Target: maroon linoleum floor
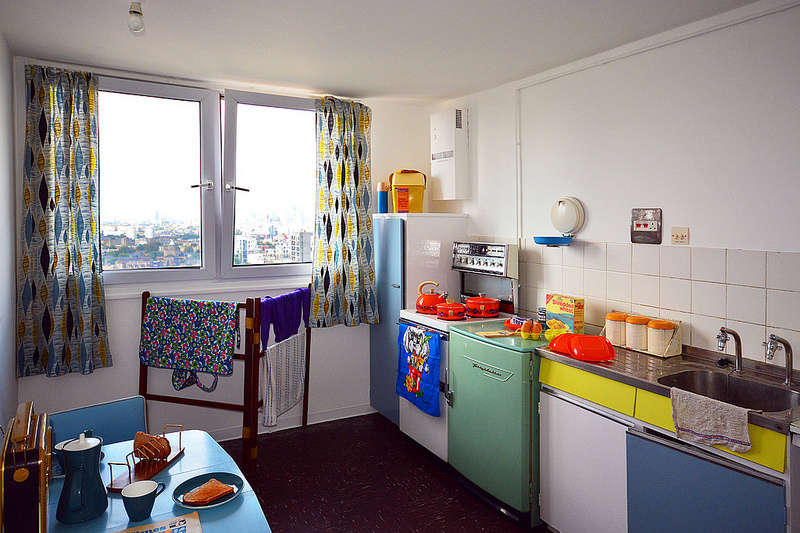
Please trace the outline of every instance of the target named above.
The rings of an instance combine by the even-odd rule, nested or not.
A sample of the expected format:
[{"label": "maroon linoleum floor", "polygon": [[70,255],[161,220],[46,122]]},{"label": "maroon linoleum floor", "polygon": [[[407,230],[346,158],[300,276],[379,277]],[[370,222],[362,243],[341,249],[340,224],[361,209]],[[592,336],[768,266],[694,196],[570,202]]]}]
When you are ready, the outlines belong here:
[{"label": "maroon linoleum floor", "polygon": [[234,458],[255,489],[273,533],[336,532],[517,532],[524,531],[465,488],[447,465],[409,439],[381,415],[374,414],[263,435],[259,439],[258,459],[253,465],[242,461],[241,440],[228,441],[221,444]]}]

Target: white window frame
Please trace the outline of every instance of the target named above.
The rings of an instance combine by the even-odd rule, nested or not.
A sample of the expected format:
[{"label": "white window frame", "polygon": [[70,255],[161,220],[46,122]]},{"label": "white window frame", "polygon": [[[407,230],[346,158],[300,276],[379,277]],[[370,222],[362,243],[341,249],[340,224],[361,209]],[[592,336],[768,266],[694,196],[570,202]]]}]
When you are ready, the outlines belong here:
[{"label": "white window frame", "polygon": [[[104,91],[200,102],[200,183],[212,183],[211,187],[200,187],[202,207],[201,220],[201,237],[202,259],[201,267],[185,267],[117,270],[103,270],[104,282],[110,284],[209,279],[218,278],[218,247],[220,227],[219,220],[221,194],[220,190],[221,176],[220,113],[219,91],[104,76],[100,76],[98,82],[98,91]],[[102,167],[101,169],[100,194],[102,194]],[[100,211],[100,222],[102,227],[103,213]]]},{"label": "white window frame", "polygon": [[[224,185],[221,189],[223,218],[220,266],[223,279],[252,278],[269,278],[295,276],[304,276],[310,278],[312,270],[312,263],[261,265],[233,265],[234,243],[234,219],[236,175],[236,150],[237,104],[245,104],[299,110],[316,111],[316,99],[263,94],[229,90],[224,91],[225,118],[223,171]],[[249,184],[241,184],[243,188]]]}]

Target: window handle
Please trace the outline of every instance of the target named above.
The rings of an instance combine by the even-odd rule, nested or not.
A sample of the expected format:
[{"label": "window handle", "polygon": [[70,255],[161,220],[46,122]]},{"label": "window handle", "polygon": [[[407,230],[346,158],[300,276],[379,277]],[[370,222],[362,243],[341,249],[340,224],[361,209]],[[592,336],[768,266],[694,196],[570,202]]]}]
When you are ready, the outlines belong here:
[{"label": "window handle", "polygon": [[236,186],[229,183],[225,184],[225,191],[228,192],[235,190],[246,192],[250,192],[250,189]]},{"label": "window handle", "polygon": [[189,187],[192,188],[199,188],[207,190],[213,190],[214,186],[213,182],[211,181],[208,181],[197,184],[194,184]]}]

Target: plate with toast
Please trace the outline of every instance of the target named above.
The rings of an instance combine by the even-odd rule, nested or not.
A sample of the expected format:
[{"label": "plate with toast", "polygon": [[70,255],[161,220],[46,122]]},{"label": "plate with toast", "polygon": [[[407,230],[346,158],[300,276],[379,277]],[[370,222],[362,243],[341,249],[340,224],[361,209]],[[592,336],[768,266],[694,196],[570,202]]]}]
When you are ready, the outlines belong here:
[{"label": "plate with toast", "polygon": [[227,472],[213,472],[199,475],[191,478],[178,485],[173,492],[172,498],[175,503],[183,507],[191,509],[205,509],[219,506],[229,502],[236,498],[243,491],[244,481],[240,476]]}]

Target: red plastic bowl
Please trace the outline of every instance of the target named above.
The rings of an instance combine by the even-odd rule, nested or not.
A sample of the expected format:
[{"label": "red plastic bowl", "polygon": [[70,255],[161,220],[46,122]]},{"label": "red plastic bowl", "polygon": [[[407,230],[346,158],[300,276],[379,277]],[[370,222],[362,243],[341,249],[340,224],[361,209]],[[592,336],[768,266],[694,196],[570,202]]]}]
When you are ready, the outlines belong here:
[{"label": "red plastic bowl", "polygon": [[613,345],[604,336],[594,335],[574,335],[570,341],[571,355],[575,359],[592,362],[599,362],[610,361],[615,358],[615,353]]}]

